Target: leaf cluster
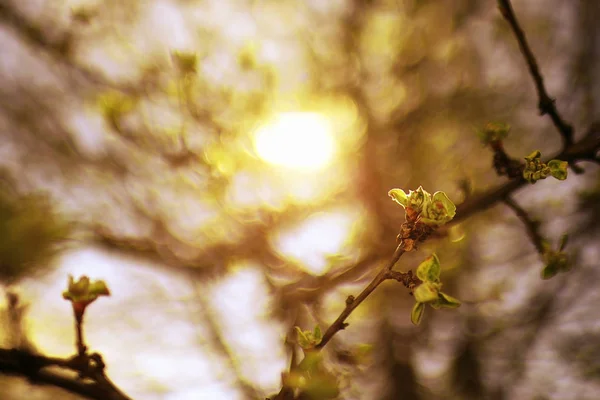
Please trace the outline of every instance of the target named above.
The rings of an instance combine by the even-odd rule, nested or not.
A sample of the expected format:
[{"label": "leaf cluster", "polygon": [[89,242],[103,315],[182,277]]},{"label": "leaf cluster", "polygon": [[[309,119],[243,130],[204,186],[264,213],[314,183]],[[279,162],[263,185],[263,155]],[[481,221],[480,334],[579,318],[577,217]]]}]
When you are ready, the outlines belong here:
[{"label": "leaf cluster", "polygon": [[523,178],[533,185],[539,180],[547,178],[549,175],[559,180],[566,180],[568,172],[567,170],[568,166],[568,162],[554,159],[547,163],[541,162],[541,153],[537,150],[525,157],[526,164],[523,173]]},{"label": "leaf cluster", "polygon": [[422,318],[425,308],[425,304],[429,304],[433,309],[446,308],[457,308],[462,304],[458,299],[441,292],[442,284],[439,279],[441,271],[441,267],[437,255],[433,254],[424,260],[417,268],[417,276],[423,283],[416,288],[414,292],[414,296],[416,301],[411,313],[411,320],[413,324],[418,325]]}]

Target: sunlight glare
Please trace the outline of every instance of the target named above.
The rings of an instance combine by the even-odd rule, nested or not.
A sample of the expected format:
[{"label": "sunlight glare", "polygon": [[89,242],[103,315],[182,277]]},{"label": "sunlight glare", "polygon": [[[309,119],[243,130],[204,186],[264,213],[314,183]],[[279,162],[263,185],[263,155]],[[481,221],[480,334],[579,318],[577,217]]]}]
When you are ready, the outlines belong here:
[{"label": "sunlight glare", "polygon": [[307,112],[285,112],[277,115],[275,119],[257,130],[254,140],[254,145],[259,157],[271,164],[305,170],[314,170],[322,168],[330,162],[335,152],[335,147],[331,125],[327,118],[317,113]]}]

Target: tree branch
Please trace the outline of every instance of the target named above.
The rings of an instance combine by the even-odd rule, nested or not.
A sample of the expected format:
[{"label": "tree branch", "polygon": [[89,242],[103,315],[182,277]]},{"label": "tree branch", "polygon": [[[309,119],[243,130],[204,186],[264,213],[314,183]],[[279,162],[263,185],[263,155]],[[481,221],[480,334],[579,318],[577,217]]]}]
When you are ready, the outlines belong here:
[{"label": "tree branch", "polygon": [[334,322],[329,327],[324,334],[322,340],[316,347],[318,349],[322,349],[331,339],[337,332],[344,329],[348,325],[345,321],[354,310],[384,281],[388,279],[396,279],[396,276],[389,273],[405,251],[403,243],[400,243],[396,249],[388,265],[380,271],[367,287],[355,298],[353,296],[349,296],[346,301],[346,306],[342,312]]},{"label": "tree branch", "polygon": [[566,148],[573,143],[573,127],[562,119],[555,106],[555,100],[550,97],[547,92],[536,59],[527,42],[525,34],[521,27],[514,13],[510,0],[498,0],[498,6],[502,15],[510,25],[519,44],[520,49],[527,63],[531,75],[534,81],[539,98],[538,107],[541,115],[548,114],[551,118],[553,123],[562,137],[563,141],[563,148]]},{"label": "tree branch", "polygon": [[529,215],[522,207],[509,197],[506,197],[503,201],[506,205],[514,211],[518,218],[522,221],[526,228],[529,237],[540,255],[543,255],[545,251],[543,242],[545,241],[539,232],[539,223],[530,218]]},{"label": "tree branch", "polygon": [[[27,377],[33,383],[47,384],[62,388],[72,393],[80,395],[89,399],[102,400],[132,400],[116,387],[104,373],[104,364],[99,354],[93,354],[85,359],[78,355],[68,359],[47,357],[22,350],[10,349],[0,349],[0,373],[8,375]],[[46,367],[59,367],[63,373],[47,370]],[[64,372],[75,372],[77,376],[70,376]]]},{"label": "tree branch", "polygon": [[[506,198],[509,195],[528,183],[523,178],[510,181],[506,183],[476,194],[470,196],[462,203],[458,205],[455,218],[446,225],[449,226],[456,224],[466,219],[474,214],[485,210]],[[594,123],[589,129],[585,137],[578,141],[570,145],[562,151],[547,159],[557,159],[567,161],[571,164],[580,161],[588,161],[595,162],[596,154],[600,149],[600,124]]]}]

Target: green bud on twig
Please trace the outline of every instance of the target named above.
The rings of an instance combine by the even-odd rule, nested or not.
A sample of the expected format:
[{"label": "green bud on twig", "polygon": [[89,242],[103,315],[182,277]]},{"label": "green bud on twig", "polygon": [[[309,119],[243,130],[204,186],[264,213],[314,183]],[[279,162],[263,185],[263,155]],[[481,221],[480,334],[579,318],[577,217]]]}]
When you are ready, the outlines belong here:
[{"label": "green bud on twig", "polygon": [[424,282],[416,288],[414,292],[416,303],[413,308],[411,314],[411,320],[415,326],[419,324],[423,314],[425,304],[429,304],[433,309],[446,308],[455,308],[459,307],[461,303],[458,299],[441,292],[442,285],[439,279],[441,269],[438,257],[434,254],[426,259],[417,267],[417,277]]},{"label": "green bud on twig", "polygon": [[477,131],[478,136],[484,145],[488,145],[494,142],[500,141],[506,138],[511,128],[508,124],[497,122],[488,122],[484,128]]},{"label": "green bud on twig", "polygon": [[536,150],[524,158],[526,162],[523,171],[523,178],[534,185],[539,180],[544,179],[551,175],[552,176],[559,180],[565,180],[567,177],[568,162],[554,159],[549,161],[548,164],[541,162],[541,153]]},{"label": "green bud on twig", "polygon": [[444,192],[438,191],[432,195],[420,187],[415,191],[410,190],[408,194],[401,189],[392,189],[387,194],[396,202],[405,208],[408,216],[420,216],[418,220],[426,225],[435,226],[443,225],[451,220],[455,215],[456,211],[456,207]]}]

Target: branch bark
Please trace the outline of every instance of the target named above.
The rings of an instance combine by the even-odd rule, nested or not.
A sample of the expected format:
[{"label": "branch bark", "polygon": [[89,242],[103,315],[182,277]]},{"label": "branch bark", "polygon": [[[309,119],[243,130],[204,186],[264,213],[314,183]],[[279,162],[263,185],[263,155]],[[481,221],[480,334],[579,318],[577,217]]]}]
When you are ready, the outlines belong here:
[{"label": "branch bark", "polygon": [[[62,388],[68,391],[82,396],[89,399],[100,400],[132,400],[115,386],[103,372],[104,366],[101,357],[93,355],[89,357],[95,363],[92,367],[87,363],[88,359],[83,361],[79,355],[68,359],[48,357],[31,353],[23,350],[9,349],[0,349],[0,373],[8,375],[27,377],[31,382],[46,384]],[[62,372],[45,369],[49,367],[58,367]],[[76,373],[78,377],[71,376],[65,372]]]},{"label": "branch bark", "polygon": [[501,13],[511,27],[518,42],[521,52],[524,57],[531,75],[535,84],[538,96],[538,107],[541,115],[548,114],[556,128],[562,137],[563,141],[563,148],[566,148],[572,144],[574,131],[572,126],[565,121],[560,115],[555,106],[555,100],[549,96],[545,87],[542,76],[535,57],[528,44],[525,34],[518,21],[515,14],[510,0],[498,0],[498,5]]}]

